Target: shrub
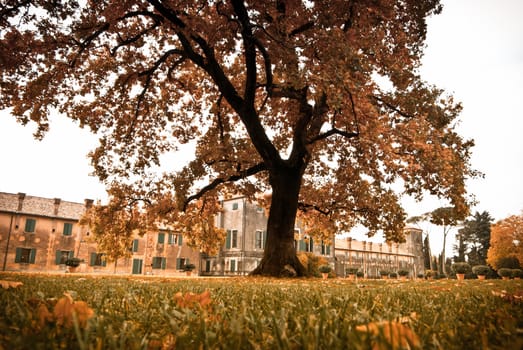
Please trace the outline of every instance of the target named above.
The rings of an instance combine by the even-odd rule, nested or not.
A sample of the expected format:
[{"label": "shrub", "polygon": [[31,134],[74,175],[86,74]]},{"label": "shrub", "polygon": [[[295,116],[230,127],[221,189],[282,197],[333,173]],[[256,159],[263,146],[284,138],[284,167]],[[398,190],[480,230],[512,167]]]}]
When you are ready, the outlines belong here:
[{"label": "shrub", "polygon": [[359,269],[358,267],[349,267],[345,269],[346,273],[347,274],[352,275],[357,273]]},{"label": "shrub", "polygon": [[511,269],[511,277],[514,278],[522,278],[523,276],[523,270],[519,269]]},{"label": "shrub", "polygon": [[512,269],[508,268],[501,268],[497,270],[498,275],[502,277],[511,277],[512,275]]},{"label": "shrub", "polygon": [[82,261],[84,260],[76,257],[72,257],[74,258],[70,258],[65,261],[65,265],[67,266],[74,267],[78,267]]},{"label": "shrub", "polygon": [[435,277],[437,273],[436,271],[428,269],[428,270],[425,271],[425,276],[428,277]]},{"label": "shrub", "polygon": [[364,277],[364,273],[362,271],[358,271],[356,274],[356,276],[360,278]]},{"label": "shrub", "polygon": [[391,272],[389,275],[390,278],[397,278],[397,276],[398,276],[396,272]]},{"label": "shrub", "polygon": [[297,254],[297,256],[301,263],[304,267],[306,271],[306,275],[310,277],[320,277],[319,266],[328,264],[325,258],[309,253],[302,252]]},{"label": "shrub", "polygon": [[472,272],[477,275],[486,275],[489,273],[490,269],[487,265],[477,265],[472,267]]},{"label": "shrub", "polygon": [[388,276],[390,273],[390,271],[388,270],[381,270],[380,273],[381,276]]},{"label": "shrub", "polygon": [[454,273],[459,274],[465,274],[470,272],[471,270],[470,264],[469,264],[465,262],[457,262],[453,264],[452,264],[451,268]]},{"label": "shrub", "polygon": [[409,270],[404,269],[400,269],[399,271],[398,269],[398,275],[401,276],[408,276],[409,274]]},{"label": "shrub", "polygon": [[332,269],[330,265],[322,265],[319,267],[319,271],[322,273],[329,273],[333,270]]},{"label": "shrub", "polygon": [[192,271],[194,270],[196,266],[194,264],[188,263],[190,264],[185,264],[183,268],[184,271]]}]

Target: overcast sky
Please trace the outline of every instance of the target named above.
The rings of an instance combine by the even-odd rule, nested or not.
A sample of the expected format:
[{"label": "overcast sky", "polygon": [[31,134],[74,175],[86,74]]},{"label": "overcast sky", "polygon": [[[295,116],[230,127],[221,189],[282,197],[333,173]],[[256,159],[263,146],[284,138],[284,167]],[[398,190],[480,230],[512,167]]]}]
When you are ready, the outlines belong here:
[{"label": "overcast sky", "polygon": [[[476,141],[472,159],[473,167],[485,173],[485,178],[468,182],[469,192],[475,195],[479,203],[472,211],[488,211],[497,220],[520,213],[523,208],[523,22],[523,0],[445,0],[443,14],[430,19],[422,75],[428,81],[452,93],[464,105],[459,128],[461,134]],[[68,119],[56,117],[52,120],[51,130],[41,142],[35,141],[32,136],[34,125],[23,127],[17,124],[14,119],[4,112],[0,116],[0,148],[1,152],[0,191],[12,193],[23,192],[30,195],[81,202],[86,198],[106,200],[105,189],[94,177],[88,175],[92,171],[86,154],[96,146],[96,140],[85,130],[81,130]],[[429,200],[420,204],[405,200],[409,215],[418,215],[435,209],[440,203]],[[434,252],[439,250],[441,238],[435,237],[431,242]],[[452,238],[447,246],[447,255],[451,256]]]}]

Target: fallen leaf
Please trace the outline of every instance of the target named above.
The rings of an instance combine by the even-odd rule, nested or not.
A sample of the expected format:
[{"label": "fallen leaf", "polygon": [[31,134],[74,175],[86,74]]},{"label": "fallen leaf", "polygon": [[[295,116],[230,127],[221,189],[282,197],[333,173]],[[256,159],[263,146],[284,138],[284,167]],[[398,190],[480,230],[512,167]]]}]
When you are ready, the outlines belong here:
[{"label": "fallen leaf", "polygon": [[18,281],[12,281],[4,280],[0,280],[0,285],[1,285],[3,289],[16,288],[22,285],[23,285],[23,283]]},{"label": "fallen leaf", "polygon": [[407,326],[399,322],[391,321],[385,321],[383,322],[375,322],[364,325],[357,326],[356,331],[369,334],[373,337],[372,342],[372,350],[401,349],[414,349],[421,348],[421,344],[417,335]]}]

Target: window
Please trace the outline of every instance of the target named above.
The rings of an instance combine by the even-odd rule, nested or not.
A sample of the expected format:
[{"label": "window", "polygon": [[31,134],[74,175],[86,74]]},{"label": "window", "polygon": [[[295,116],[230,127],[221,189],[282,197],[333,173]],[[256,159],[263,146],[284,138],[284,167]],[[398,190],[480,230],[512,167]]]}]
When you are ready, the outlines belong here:
[{"label": "window", "polygon": [[177,258],[176,261],[176,269],[179,270],[183,270],[185,265],[189,264],[189,259],[187,258]]},{"label": "window", "polygon": [[232,210],[238,210],[238,203],[233,203],[232,206]]},{"label": "window", "polygon": [[330,245],[323,244],[325,243],[322,240],[321,249],[321,254],[324,255],[330,255]]},{"label": "window", "polygon": [[177,235],[172,233],[169,233],[168,236],[168,243],[169,245],[173,245],[177,243]]},{"label": "window", "polygon": [[63,250],[57,250],[56,253],[56,257],[55,262],[57,265],[61,264],[65,264],[68,259],[74,257],[74,253],[73,251]]},{"label": "window", "polygon": [[158,233],[158,242],[159,244],[163,244],[165,241],[165,233],[160,233],[162,232]]},{"label": "window", "polygon": [[35,219],[31,219],[27,218],[25,224],[25,232],[34,233],[35,231],[36,221]]},{"label": "window", "polygon": [[226,249],[237,248],[238,246],[238,231],[236,230],[227,230],[226,243]]},{"label": "window", "polygon": [[266,231],[258,230],[256,230],[255,235],[255,249],[264,249],[266,240]]},{"label": "window", "polygon": [[134,239],[133,241],[132,248],[132,252],[136,253],[137,252],[138,252],[139,243],[139,239]]},{"label": "window", "polygon": [[33,249],[27,248],[16,248],[15,263],[28,263],[35,264],[36,249],[32,248]]},{"label": "window", "polygon": [[312,237],[306,237],[308,238],[301,239],[299,242],[298,250],[300,251],[309,252],[313,252],[313,247],[314,243]]},{"label": "window", "polygon": [[72,235],[72,231],[73,225],[72,223],[64,223],[63,234],[63,235],[68,236]]},{"label": "window", "polygon": [[166,258],[164,257],[153,257],[152,262],[152,268],[155,269],[165,269],[166,267]]},{"label": "window", "polygon": [[90,258],[90,266],[106,266],[106,254],[104,253],[91,253]]},{"label": "window", "polygon": [[236,270],[236,260],[232,259],[230,261],[230,272],[235,272]]}]

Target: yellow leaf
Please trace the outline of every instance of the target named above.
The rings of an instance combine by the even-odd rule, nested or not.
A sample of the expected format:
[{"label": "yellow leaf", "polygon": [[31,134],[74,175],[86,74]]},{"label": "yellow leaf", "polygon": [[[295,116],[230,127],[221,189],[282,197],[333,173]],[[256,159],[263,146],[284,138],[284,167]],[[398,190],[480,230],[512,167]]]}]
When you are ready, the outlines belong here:
[{"label": "yellow leaf", "polygon": [[364,325],[357,326],[356,329],[358,332],[367,333],[373,337],[372,346],[372,350],[401,349],[412,349],[421,348],[421,344],[417,335],[407,326],[399,322],[386,321],[384,322],[375,322]]},{"label": "yellow leaf", "polygon": [[80,301],[73,302],[72,297],[68,294],[64,292],[65,296],[58,300],[54,308],[53,314],[56,321],[57,325],[62,325],[69,328],[73,325],[73,313],[75,314],[79,324],[82,327],[84,327],[88,319],[94,315],[94,311],[88,306],[86,302]]}]

